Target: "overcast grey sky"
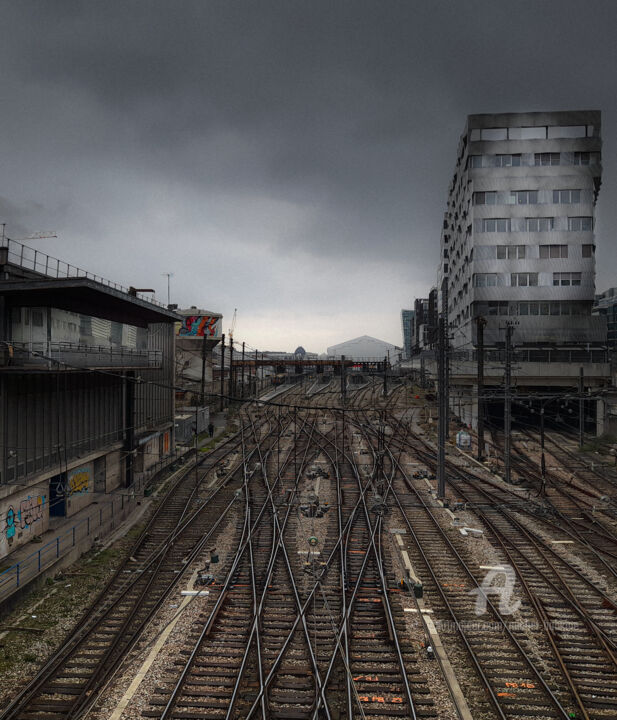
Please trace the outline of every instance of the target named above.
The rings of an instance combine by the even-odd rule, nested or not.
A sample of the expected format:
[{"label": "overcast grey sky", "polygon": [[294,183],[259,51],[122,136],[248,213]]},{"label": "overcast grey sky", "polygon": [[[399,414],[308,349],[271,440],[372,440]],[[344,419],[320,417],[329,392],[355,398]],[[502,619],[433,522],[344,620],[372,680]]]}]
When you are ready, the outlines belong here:
[{"label": "overcast grey sky", "polygon": [[600,108],[603,112],[604,178],[598,206],[597,238],[598,290],[616,284],[617,161],[614,153],[617,130],[617,1],[532,0],[328,1],[117,1],[5,0],[1,2],[0,76],[2,105],[0,219],[15,238],[40,230],[56,230],[59,238],[31,241],[31,245],[123,284],[157,288],[157,298],[166,302],[166,272],[172,272],[172,302],[223,311],[227,329],[234,307],[238,308],[236,337],[260,348],[293,350],[299,343],[313,351],[364,333],[401,345],[399,312],[435,283],[441,222],[458,141],[468,113]]}]

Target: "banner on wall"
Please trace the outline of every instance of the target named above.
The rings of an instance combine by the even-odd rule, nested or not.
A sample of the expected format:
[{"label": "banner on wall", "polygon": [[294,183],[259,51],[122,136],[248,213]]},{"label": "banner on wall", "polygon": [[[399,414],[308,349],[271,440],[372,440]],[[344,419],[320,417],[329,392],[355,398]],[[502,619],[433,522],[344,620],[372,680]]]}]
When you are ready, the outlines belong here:
[{"label": "banner on wall", "polygon": [[182,323],[176,323],[176,333],[178,337],[187,338],[193,337],[200,338],[206,337],[215,339],[221,337],[222,316],[218,315],[192,315],[183,317]]}]

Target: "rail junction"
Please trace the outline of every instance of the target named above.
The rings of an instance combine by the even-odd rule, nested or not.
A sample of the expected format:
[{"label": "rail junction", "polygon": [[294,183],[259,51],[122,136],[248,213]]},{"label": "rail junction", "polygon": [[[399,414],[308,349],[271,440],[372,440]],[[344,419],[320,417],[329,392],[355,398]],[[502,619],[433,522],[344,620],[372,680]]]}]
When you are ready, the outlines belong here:
[{"label": "rail junction", "polygon": [[[617,473],[607,465],[589,469],[569,446],[569,437],[547,432],[548,472],[540,473],[533,433],[514,442],[514,463],[525,483],[506,485],[498,474],[452,446],[447,453],[447,497],[436,497],[436,448],[431,429],[431,401],[404,381],[384,383],[371,377],[341,394],[340,380],[292,385],[268,401],[237,403],[237,432],[210,454],[200,454],[174,482],[118,570],[54,655],[0,713],[1,720],[57,720],[61,718],[266,719],[434,718],[438,720],[609,719],[617,717]],[[577,476],[553,469],[579,463]],[[494,433],[495,447],[504,440]]]}]

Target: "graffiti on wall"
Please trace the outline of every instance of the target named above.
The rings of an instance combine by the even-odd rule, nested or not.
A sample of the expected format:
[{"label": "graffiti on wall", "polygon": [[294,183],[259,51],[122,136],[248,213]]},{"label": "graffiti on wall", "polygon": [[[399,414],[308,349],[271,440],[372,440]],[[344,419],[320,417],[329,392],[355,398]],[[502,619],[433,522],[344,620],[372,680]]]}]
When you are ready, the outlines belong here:
[{"label": "graffiti on wall", "polygon": [[177,335],[180,337],[199,337],[216,338],[220,337],[222,316],[203,315],[205,316],[194,315],[196,316],[187,316],[183,318],[182,322],[177,324]]},{"label": "graffiti on wall", "polygon": [[68,488],[68,496],[79,494],[89,493],[91,476],[89,467],[83,467],[81,468],[77,468],[71,471],[68,476],[68,480],[67,484]]},{"label": "graffiti on wall", "polygon": [[42,494],[35,496],[29,496],[20,502],[19,509],[16,511],[13,505],[9,506],[6,512],[6,523],[5,534],[9,547],[13,544],[17,528],[25,530],[38,521],[43,519],[46,500],[46,495]]},{"label": "graffiti on wall", "polygon": [[33,523],[43,519],[43,513],[45,502],[45,495],[40,495],[36,497],[28,496],[27,499],[21,501],[19,515],[21,528],[25,528],[33,524]]}]

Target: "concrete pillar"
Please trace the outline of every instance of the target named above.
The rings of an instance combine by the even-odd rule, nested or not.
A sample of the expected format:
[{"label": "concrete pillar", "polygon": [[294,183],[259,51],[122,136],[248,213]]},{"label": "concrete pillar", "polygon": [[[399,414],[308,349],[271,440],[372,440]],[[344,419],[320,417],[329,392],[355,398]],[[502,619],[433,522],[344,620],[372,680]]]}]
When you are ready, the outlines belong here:
[{"label": "concrete pillar", "polygon": [[605,414],[606,413],[605,402],[603,399],[598,399],[596,402],[596,436],[599,437],[605,434]]},{"label": "concrete pillar", "polygon": [[477,430],[478,424],[478,385],[473,385],[470,398],[470,418],[468,422],[471,426],[473,430]]}]

